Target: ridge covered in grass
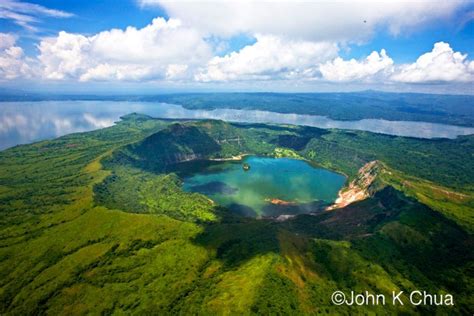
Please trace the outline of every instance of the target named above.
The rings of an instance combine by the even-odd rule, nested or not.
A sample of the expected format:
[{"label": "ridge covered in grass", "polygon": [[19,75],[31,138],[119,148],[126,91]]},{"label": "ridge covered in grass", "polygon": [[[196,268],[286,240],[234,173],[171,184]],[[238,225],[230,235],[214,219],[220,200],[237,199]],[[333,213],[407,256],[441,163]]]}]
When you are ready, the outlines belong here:
[{"label": "ridge covered in grass", "polygon": [[[217,121],[183,121],[159,120],[139,115],[129,115],[114,127],[13,148],[0,153],[0,313],[21,315],[48,314],[178,314],[290,314],[419,313],[470,314],[474,305],[472,268],[473,222],[473,172],[472,157],[474,137],[470,136],[451,140],[424,140],[380,135],[362,132],[328,131],[313,128],[256,124],[233,124]],[[174,163],[182,159],[226,158],[241,154],[276,155],[295,154],[313,163],[344,173],[354,180],[360,167],[370,161],[379,160],[383,166],[380,178],[384,185],[367,199],[333,211],[315,215],[301,215],[284,222],[241,217],[211,202],[203,195],[187,193],[181,190],[179,175],[172,168]],[[437,293],[451,293],[455,300],[455,307],[372,306],[356,307],[334,306],[329,299],[333,291],[369,291],[373,293],[389,293],[393,290],[409,291],[419,289]]]}]

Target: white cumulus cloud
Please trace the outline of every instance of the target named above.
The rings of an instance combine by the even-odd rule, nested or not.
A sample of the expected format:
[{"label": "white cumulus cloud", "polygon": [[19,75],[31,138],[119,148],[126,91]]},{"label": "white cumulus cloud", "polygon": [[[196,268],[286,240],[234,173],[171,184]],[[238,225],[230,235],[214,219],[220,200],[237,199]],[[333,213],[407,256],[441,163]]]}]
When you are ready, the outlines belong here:
[{"label": "white cumulus cloud", "polygon": [[[457,0],[434,3],[430,0],[408,1],[371,0],[337,1],[303,0],[275,0],[270,3],[266,0],[138,0],[144,5],[162,5],[170,19],[157,18],[141,29],[131,26],[124,29],[112,29],[89,35],[60,32],[55,36],[42,38],[37,46],[39,54],[33,58],[27,57],[14,35],[0,33],[0,80],[37,77],[54,80],[89,81],[177,81],[190,83],[203,82],[257,81],[286,80],[299,84],[303,81],[317,81],[322,84],[337,82],[372,84],[417,83],[470,83],[474,81],[474,63],[464,54],[454,51],[448,43],[436,43],[432,51],[422,55],[412,64],[396,65],[385,50],[375,51],[365,58],[346,60],[338,56],[339,48],[368,40],[374,32],[387,28],[394,34],[431,22],[450,17],[464,7],[469,1]],[[10,19],[26,28],[31,27],[42,17],[70,17],[69,13],[15,0],[0,0],[0,19]],[[233,46],[234,35],[255,38],[254,43],[224,55],[219,54]]]},{"label": "white cumulus cloud", "polygon": [[206,66],[200,69],[200,72],[195,75],[195,80],[204,82],[213,81],[246,80],[259,80],[289,78],[298,79],[303,79],[309,77],[313,77],[319,63],[335,57],[338,51],[338,46],[332,43],[324,42],[294,41],[282,39],[278,37],[270,35],[256,35],[256,43],[246,46],[237,52],[233,52],[222,57],[217,56],[211,59]]},{"label": "white cumulus cloud", "polygon": [[28,63],[32,61],[25,57],[22,47],[16,46],[16,38],[14,35],[6,33],[0,33],[0,80],[8,80],[15,79],[21,77],[30,77],[32,74],[32,68]]},{"label": "white cumulus cloud", "polygon": [[91,46],[90,39],[85,36],[77,34],[72,34],[62,31],[55,37],[42,40],[38,46],[40,53],[38,58],[41,63],[43,68],[44,76],[49,79],[63,79],[67,77],[77,77],[80,72],[84,72],[88,66],[89,60],[88,52]]},{"label": "white cumulus cloud", "polygon": [[466,54],[458,52],[454,52],[448,43],[440,42],[434,44],[432,51],[422,55],[417,59],[415,63],[400,66],[399,71],[390,78],[395,81],[409,83],[449,82],[470,82],[474,81],[474,61],[469,61]]},{"label": "white cumulus cloud", "polygon": [[42,65],[44,77],[51,79],[78,79],[82,81],[97,80],[148,80],[165,78],[172,79],[183,75],[188,69],[197,65],[201,65],[212,57],[212,50],[200,33],[193,29],[183,26],[179,20],[171,19],[156,18],[148,25],[141,29],[129,27],[124,30],[116,29],[106,31],[90,36],[60,32],[58,36],[42,40],[38,46],[40,52],[39,59]]},{"label": "white cumulus cloud", "polygon": [[338,57],[331,61],[321,65],[320,70],[323,78],[328,81],[355,81],[370,80],[377,75],[385,75],[393,71],[393,60],[389,57],[383,48],[380,53],[373,51],[366,59],[359,61],[354,59],[348,60],[343,60],[342,58]]},{"label": "white cumulus cloud", "polygon": [[189,25],[205,33],[225,37],[241,33],[260,34],[269,34],[277,36],[316,41],[345,41],[354,42],[366,40],[374,33],[377,27],[386,27],[394,34],[409,30],[424,24],[452,17],[452,15],[471,2],[467,0],[436,1],[428,0],[404,1],[382,0],[346,0],[338,1],[304,0],[206,0],[138,0],[142,6],[159,6],[165,9],[169,16],[180,19]]}]

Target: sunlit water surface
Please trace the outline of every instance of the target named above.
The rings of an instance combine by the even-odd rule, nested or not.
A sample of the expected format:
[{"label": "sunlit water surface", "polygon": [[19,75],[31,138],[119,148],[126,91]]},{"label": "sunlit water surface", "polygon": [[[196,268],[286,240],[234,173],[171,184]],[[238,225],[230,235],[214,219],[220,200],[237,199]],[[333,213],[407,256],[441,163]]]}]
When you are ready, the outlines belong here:
[{"label": "sunlit water surface", "polygon": [[[294,214],[307,213],[317,210],[321,210],[336,199],[338,192],[345,182],[345,177],[337,173],[321,168],[316,168],[304,161],[295,159],[248,156],[243,161],[235,162],[223,162],[210,165],[204,168],[199,162],[195,172],[190,171],[190,163],[186,163],[187,174],[184,178],[183,188],[187,191],[198,192],[206,195],[216,202],[242,215],[254,217],[263,216],[277,216],[283,214]],[[244,170],[243,164],[249,165],[250,170]]]},{"label": "sunlit water surface", "polygon": [[227,109],[205,110],[190,110],[178,105],[148,102],[86,101],[42,101],[38,102],[0,102],[0,150],[13,146],[56,137],[75,132],[89,131],[113,125],[121,116],[134,112],[145,114],[155,117],[162,118],[219,119],[234,122],[265,123],[273,123],[303,125],[325,128],[333,128],[361,130],[393,135],[418,137],[423,138],[454,138],[460,135],[474,134],[474,128],[422,122],[400,121],[390,121],[379,119],[366,119],[358,121],[339,121],[320,116],[276,113],[267,111]]}]

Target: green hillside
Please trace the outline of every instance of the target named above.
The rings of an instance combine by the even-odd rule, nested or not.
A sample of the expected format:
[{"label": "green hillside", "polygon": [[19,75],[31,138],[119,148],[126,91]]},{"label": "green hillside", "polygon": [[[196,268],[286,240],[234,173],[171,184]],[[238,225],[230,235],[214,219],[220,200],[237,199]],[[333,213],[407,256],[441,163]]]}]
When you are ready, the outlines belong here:
[{"label": "green hillside", "polygon": [[[0,315],[163,314],[332,314],[472,314],[474,303],[474,236],[474,136],[460,137],[454,140],[427,140],[387,136],[370,133],[258,124],[231,124],[219,121],[181,121],[159,120],[132,113],[113,127],[12,148],[0,153]],[[379,160],[381,165],[378,190],[366,199],[343,208],[311,215],[300,215],[287,221],[261,220],[239,216],[216,204],[203,195],[183,192],[176,164],[184,161],[228,158],[244,154],[297,157],[347,175],[349,181],[355,178],[360,168],[370,161]],[[412,306],[336,306],[331,303],[331,294],[336,290],[389,294],[393,291],[411,292],[414,288],[438,294],[451,293],[456,305],[448,307]]]}]

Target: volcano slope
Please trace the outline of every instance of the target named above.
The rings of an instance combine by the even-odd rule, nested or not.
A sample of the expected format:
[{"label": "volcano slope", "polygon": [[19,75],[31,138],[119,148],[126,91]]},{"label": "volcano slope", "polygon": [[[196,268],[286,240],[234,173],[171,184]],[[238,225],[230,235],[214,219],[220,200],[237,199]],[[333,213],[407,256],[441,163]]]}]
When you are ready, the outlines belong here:
[{"label": "volcano slope", "polygon": [[[474,201],[474,136],[460,137],[454,140],[425,140],[347,131],[257,124],[231,124],[219,121],[169,121],[131,114],[113,127],[12,148],[0,153],[0,313],[17,315],[50,314],[336,314],[394,313],[421,314],[472,314],[474,303],[473,255]],[[331,210],[302,215],[283,221],[241,217],[217,205],[201,194],[182,192],[180,176],[173,167],[179,162],[234,157],[242,154],[296,157],[345,174],[348,179],[339,201]],[[330,296],[335,290],[378,293],[391,297],[392,291],[424,290],[434,294],[448,293],[454,296],[454,306],[412,306],[404,297],[405,305],[334,306]]]}]

